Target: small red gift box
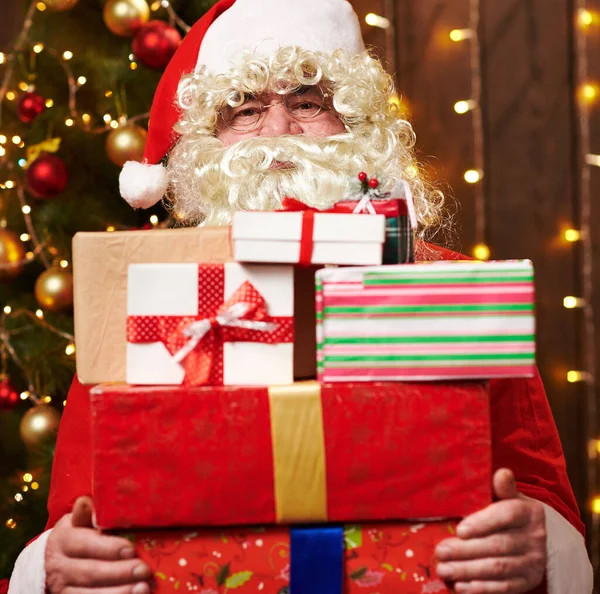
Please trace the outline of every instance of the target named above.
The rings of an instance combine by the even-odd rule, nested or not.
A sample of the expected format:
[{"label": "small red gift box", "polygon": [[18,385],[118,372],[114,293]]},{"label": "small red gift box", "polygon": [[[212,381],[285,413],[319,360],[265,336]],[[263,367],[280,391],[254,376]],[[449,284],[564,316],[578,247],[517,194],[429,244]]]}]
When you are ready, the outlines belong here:
[{"label": "small red gift box", "polygon": [[[167,594],[192,591],[204,594],[217,594],[234,590],[239,594],[287,594],[292,590],[295,550],[288,528],[276,528],[243,530],[234,528],[223,532],[215,530],[139,532],[128,536],[134,543],[138,555],[153,571],[156,585],[155,594]],[[344,531],[344,548],[340,591],[327,594],[438,594],[450,592],[448,586],[437,577],[434,549],[439,542],[455,534],[455,522],[434,522],[417,524],[376,524],[357,526],[345,526]],[[320,578],[311,566],[308,581],[314,580],[315,586],[310,592],[322,591],[318,583]]]},{"label": "small red gift box", "polygon": [[93,420],[93,492],[98,527],[107,528],[269,524],[277,523],[374,521],[413,518],[460,518],[486,506],[491,500],[491,450],[488,391],[486,383],[429,383],[323,384],[307,382],[275,387],[137,387],[110,384],[92,389],[91,401]]}]

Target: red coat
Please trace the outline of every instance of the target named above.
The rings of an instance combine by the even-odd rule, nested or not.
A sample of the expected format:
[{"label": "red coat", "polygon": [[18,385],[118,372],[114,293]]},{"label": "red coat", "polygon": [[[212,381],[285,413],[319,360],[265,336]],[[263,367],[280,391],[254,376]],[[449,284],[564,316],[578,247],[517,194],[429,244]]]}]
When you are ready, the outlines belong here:
[{"label": "red coat", "polygon": [[[566,471],[565,461],[559,437],[541,379],[537,377],[530,380],[493,380],[491,384],[492,456],[494,470],[505,467],[514,471],[520,492],[551,506],[583,534],[584,528]],[[71,388],[61,424],[57,442],[48,507],[49,511],[48,529],[52,526],[65,514],[70,512],[75,501],[81,495],[91,495],[91,419],[89,401],[89,388],[81,385],[75,377]],[[420,245],[418,251],[419,259],[436,260],[460,259],[460,255],[441,248]],[[545,585],[535,590],[535,594],[546,593]]]}]

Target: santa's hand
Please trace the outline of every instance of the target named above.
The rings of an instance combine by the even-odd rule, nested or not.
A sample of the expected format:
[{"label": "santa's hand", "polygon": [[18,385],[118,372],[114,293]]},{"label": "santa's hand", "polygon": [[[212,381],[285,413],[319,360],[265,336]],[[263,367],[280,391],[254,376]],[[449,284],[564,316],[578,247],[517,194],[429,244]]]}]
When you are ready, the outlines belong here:
[{"label": "santa's hand", "polygon": [[495,495],[499,500],[483,510],[464,519],[457,528],[457,538],[448,539],[440,543],[436,549],[436,555],[440,562],[437,568],[438,576],[446,581],[453,582],[456,594],[519,594],[528,592],[540,584],[544,576],[546,564],[546,533],[544,509],[541,503],[529,500],[519,495],[513,473],[505,469],[496,471],[493,482]]},{"label": "santa's hand", "polygon": [[145,564],[135,557],[135,552],[130,542],[123,538],[100,534],[92,528],[92,500],[87,497],[81,497],[76,501],[72,513],[65,516],[57,523],[48,538],[45,555],[46,584],[49,594],[141,594],[149,594],[150,590],[148,581],[151,576],[151,571]]}]

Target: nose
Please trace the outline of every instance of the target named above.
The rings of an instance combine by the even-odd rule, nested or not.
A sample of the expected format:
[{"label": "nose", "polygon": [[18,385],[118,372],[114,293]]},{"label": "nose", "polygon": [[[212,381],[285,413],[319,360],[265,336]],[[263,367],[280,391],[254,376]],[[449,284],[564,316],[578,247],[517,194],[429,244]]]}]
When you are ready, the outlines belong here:
[{"label": "nose", "polygon": [[298,123],[289,113],[283,104],[279,103],[271,106],[265,112],[263,121],[258,134],[259,136],[270,137],[293,134],[302,134],[302,129]]}]

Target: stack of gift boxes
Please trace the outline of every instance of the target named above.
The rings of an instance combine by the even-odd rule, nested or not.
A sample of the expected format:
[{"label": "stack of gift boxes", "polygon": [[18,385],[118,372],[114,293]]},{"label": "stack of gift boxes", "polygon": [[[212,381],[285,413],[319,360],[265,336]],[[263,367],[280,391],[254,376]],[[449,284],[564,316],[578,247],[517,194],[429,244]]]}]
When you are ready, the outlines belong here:
[{"label": "stack of gift boxes", "polygon": [[93,495],[98,529],[129,535],[154,573],[158,592],[307,594],[448,592],[451,586],[436,578],[434,546],[453,535],[457,521],[491,502],[491,444],[488,378],[533,376],[534,369],[533,279],[530,262],[478,262],[412,263],[412,238],[406,201],[393,198],[355,205],[340,204],[331,212],[317,212],[291,200],[283,213],[235,213],[232,227],[78,234],[74,242],[76,339],[78,375],[83,383],[96,384],[91,393],[93,425]]}]

